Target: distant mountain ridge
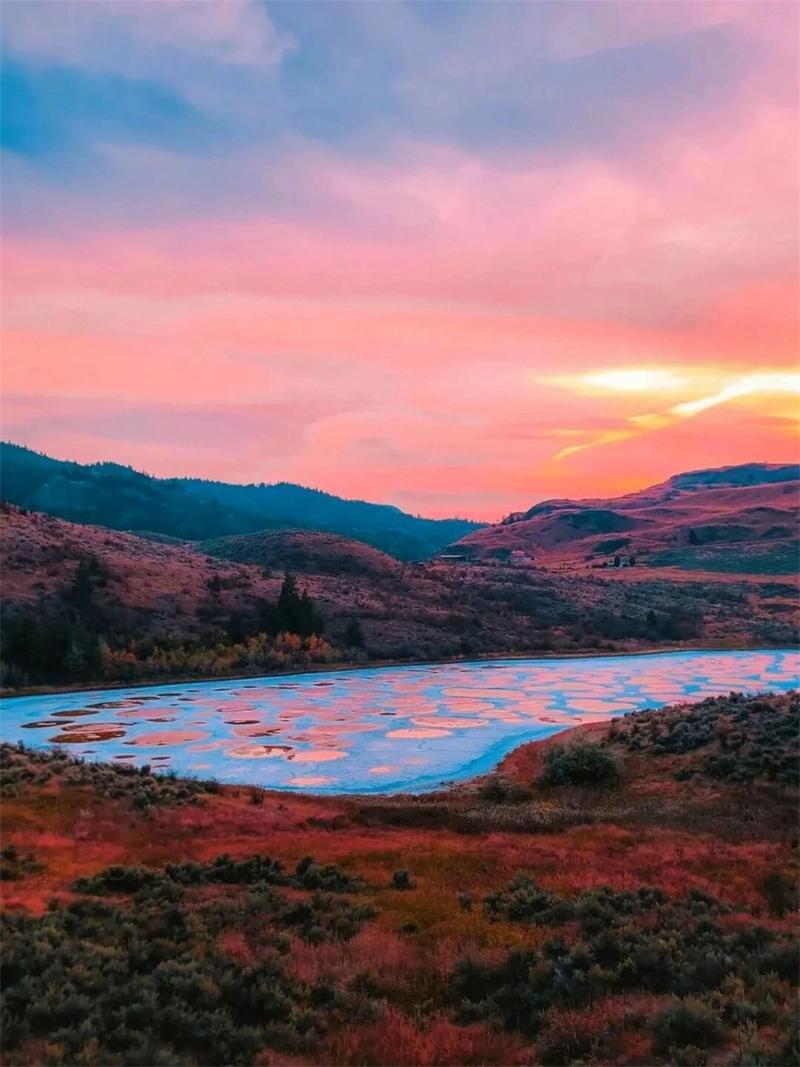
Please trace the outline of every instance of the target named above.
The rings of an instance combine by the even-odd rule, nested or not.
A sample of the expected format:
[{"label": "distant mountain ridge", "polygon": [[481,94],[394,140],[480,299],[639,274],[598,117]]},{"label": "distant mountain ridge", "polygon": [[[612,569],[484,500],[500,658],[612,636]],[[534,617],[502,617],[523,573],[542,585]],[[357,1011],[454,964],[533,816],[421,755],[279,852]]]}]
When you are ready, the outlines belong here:
[{"label": "distant mountain ridge", "polygon": [[322,491],[288,483],[238,485],[191,478],[156,478],[115,463],[83,464],[55,459],[7,441],[0,443],[0,499],[75,522],[194,541],[267,530],[304,529],[333,533],[363,542],[405,561],[428,558],[444,546],[479,528],[481,524],[465,519],[429,519],[410,515],[393,506],[340,498]]},{"label": "distant mountain ridge", "polygon": [[749,463],[740,465],[705,469],[676,474],[661,483],[615,498],[555,498],[541,501],[526,511],[513,513],[503,519],[500,524],[504,525],[569,508],[613,508],[617,510],[640,507],[644,502],[663,502],[676,497],[681,490],[704,488],[742,487],[800,480],[800,464]]},{"label": "distant mountain ridge", "polygon": [[640,563],[694,570],[788,573],[797,570],[800,492],[800,464],[751,464],[681,473],[660,484],[613,499],[553,499],[540,502],[526,511],[510,514],[498,524],[470,534],[445,550],[445,555],[485,560],[509,558],[514,553],[530,558],[540,565],[601,565],[619,553]]}]

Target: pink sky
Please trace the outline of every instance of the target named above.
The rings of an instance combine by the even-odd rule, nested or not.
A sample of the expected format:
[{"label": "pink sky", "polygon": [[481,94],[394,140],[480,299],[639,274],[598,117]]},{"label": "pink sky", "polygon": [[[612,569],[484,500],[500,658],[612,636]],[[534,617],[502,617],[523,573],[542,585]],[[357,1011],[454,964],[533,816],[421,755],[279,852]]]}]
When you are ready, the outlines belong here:
[{"label": "pink sky", "polygon": [[[535,22],[502,39],[505,49],[521,49],[510,72],[489,55],[476,68],[477,28],[459,23],[448,61],[409,71],[402,92],[411,117],[367,137],[311,136],[296,117],[271,140],[240,132],[228,147],[191,151],[100,132],[91,142],[92,167],[63,154],[7,153],[4,166],[8,200],[3,255],[3,436],[67,459],[115,459],[159,475],[190,474],[236,481],[291,480],[424,513],[494,519],[550,496],[615,495],[683,470],[758,460],[787,461],[797,457],[798,254],[797,109],[792,33],[797,9],[767,4],[762,20],[745,4],[706,5],[603,5],[591,5],[592,27],[570,17],[548,22],[545,45]],[[566,95],[578,77],[614,86],[614,62],[628,65],[632,46],[666,53],[665,87],[599,97],[608,125],[598,143],[590,121],[574,140],[540,135],[541,114],[524,115],[511,143],[497,146],[486,131],[466,137],[460,63],[488,86],[508,83],[524,63],[543,68],[530,93],[568,73]],[[280,25],[277,13],[256,55],[239,47],[227,22],[196,34],[218,99],[207,103],[186,61],[180,91],[234,124],[226,91],[232,68],[274,68],[303,56],[305,24]],[[100,78],[79,43],[101,27],[74,19],[61,56],[41,55],[50,46],[24,25],[9,34],[10,45],[38,77],[49,62]],[[672,79],[687,75],[681,49],[719,54],[718,28],[736,43],[725,70],[726,92],[674,102]],[[146,67],[148,47],[167,47],[172,24],[159,23],[159,39],[122,20]],[[374,39],[383,5],[359,9]]]}]

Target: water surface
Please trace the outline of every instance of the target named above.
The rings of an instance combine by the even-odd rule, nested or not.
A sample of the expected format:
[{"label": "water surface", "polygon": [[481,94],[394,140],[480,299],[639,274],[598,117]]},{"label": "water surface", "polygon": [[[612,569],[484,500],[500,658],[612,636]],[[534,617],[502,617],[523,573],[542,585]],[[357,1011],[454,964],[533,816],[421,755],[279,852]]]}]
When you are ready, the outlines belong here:
[{"label": "water surface", "polygon": [[419,792],[487,771],[520,743],[547,736],[580,723],[604,720],[637,709],[728,693],[787,690],[797,685],[800,655],[792,650],[675,653],[562,659],[497,660],[440,665],[416,665],[229,681],[217,681],[14,698],[4,701],[0,718],[0,739],[37,746],[58,745],[86,759],[120,761],[228,782],[321,793]]}]

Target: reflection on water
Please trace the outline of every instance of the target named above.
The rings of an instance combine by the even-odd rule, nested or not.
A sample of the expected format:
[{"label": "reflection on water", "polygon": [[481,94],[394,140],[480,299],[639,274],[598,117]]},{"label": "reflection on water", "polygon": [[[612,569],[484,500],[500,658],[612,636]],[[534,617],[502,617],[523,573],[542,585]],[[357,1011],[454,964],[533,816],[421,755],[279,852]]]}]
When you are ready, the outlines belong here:
[{"label": "reflection on water", "polygon": [[513,660],[377,669],[241,682],[205,682],[148,689],[17,698],[4,701],[0,730],[1,739],[38,745],[59,744],[86,758],[122,760],[226,781],[330,793],[419,791],[487,770],[520,742],[553,734],[574,724],[604,720],[627,711],[736,691],[783,690],[796,686],[800,659],[794,650],[746,652],[699,652],[557,660]]}]

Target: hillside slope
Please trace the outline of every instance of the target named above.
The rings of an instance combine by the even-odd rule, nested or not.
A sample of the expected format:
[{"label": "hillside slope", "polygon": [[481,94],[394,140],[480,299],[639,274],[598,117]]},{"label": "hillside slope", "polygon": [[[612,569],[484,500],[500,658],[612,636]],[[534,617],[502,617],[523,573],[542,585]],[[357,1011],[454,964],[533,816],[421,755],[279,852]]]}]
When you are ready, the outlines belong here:
[{"label": "hillside slope", "polygon": [[524,512],[510,515],[501,523],[472,533],[447,550],[483,560],[506,557],[515,551],[534,558],[538,565],[600,565],[617,555],[634,557],[637,565],[741,573],[791,573],[797,570],[800,467],[750,464],[745,466],[680,474],[659,485],[615,499],[547,500]]},{"label": "hillside slope", "polygon": [[396,576],[402,571],[402,564],[391,556],[363,543],[328,533],[288,530],[279,532],[263,532],[208,540],[193,544],[196,551],[212,556],[240,563],[253,564],[301,573],[314,573],[345,577],[354,574],[377,577]]},{"label": "hillside slope", "polygon": [[[312,662],[431,659],[461,655],[622,650],[703,642],[727,645],[791,645],[796,634],[796,584],[749,577],[696,580],[686,574],[678,581],[641,567],[625,572],[627,580],[618,582],[619,572],[595,571],[580,575],[507,567],[454,567],[441,564],[403,565],[364,545],[325,535],[291,532],[236,538],[206,547],[238,558],[224,559],[200,553],[191,545],[165,543],[108,529],[77,524],[3,504],[0,555],[3,583],[4,661],[4,685],[88,681],[264,672]],[[298,591],[308,593],[322,622],[323,640],[284,640],[278,635],[292,626],[275,615],[287,569],[297,573]],[[32,657],[39,665],[32,673],[26,663]]]},{"label": "hillside slope", "polygon": [[410,515],[393,506],[343,499],[321,491],[287,483],[239,485],[188,478],[159,479],[114,463],[81,464],[54,459],[15,444],[0,443],[1,500],[76,522],[90,523],[128,531],[145,531],[192,541],[269,529],[296,528],[327,531],[370,544],[403,560],[425,559],[447,544],[478,528],[480,524],[460,519],[433,520]]}]

